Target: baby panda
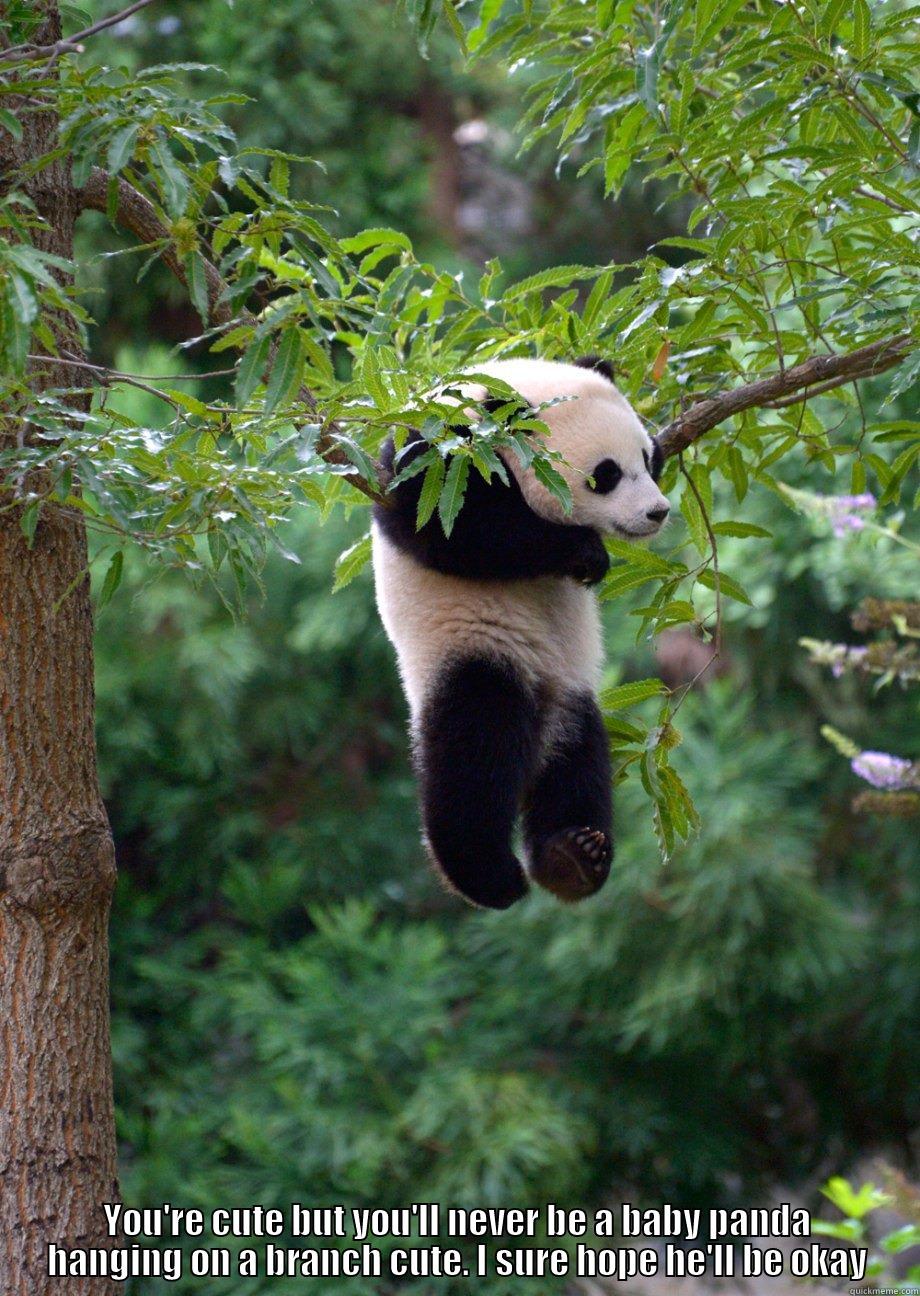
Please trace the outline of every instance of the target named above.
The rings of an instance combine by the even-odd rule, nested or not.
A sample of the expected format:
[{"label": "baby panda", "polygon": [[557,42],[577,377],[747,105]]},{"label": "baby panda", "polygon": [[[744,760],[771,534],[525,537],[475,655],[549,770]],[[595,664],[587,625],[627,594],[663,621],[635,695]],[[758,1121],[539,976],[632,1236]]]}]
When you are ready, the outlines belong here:
[{"label": "baby panda", "polygon": [[[633,539],[655,535],[669,514],[669,503],[656,484],[662,465],[661,452],[614,384],[609,364],[587,356],[573,364],[531,359],[501,360],[478,366],[478,371],[505,381],[532,407],[559,401],[540,413],[574,502],[569,514],[513,452],[502,451],[508,483],[470,471],[466,497],[448,538],[436,513],[420,530],[415,529],[423,472],[409,477],[390,491],[388,506],[374,508],[373,561],[379,614],[395,649],[408,701],[426,847],[449,885],[476,906],[503,910],[525,895],[530,879],[569,902],[595,894],[608,876],[613,851],[610,765],[607,740],[596,696],[603,663],[599,609],[591,587],[603,579],[609,564],[602,533]],[[392,439],[383,448],[384,469],[397,473],[428,448],[417,433],[395,454]],[[512,838],[520,818],[526,865],[515,854]],[[484,388],[470,386],[470,399],[484,399]]]}]

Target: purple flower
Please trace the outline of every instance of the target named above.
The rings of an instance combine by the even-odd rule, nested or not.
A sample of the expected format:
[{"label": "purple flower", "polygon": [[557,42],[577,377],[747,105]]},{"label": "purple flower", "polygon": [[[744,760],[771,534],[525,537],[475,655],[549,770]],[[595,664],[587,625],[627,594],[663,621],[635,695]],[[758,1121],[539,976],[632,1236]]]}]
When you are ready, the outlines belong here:
[{"label": "purple flower", "polygon": [[826,497],[824,502],[827,508],[834,534],[838,539],[848,531],[861,531],[865,525],[865,519],[862,514],[874,511],[877,503],[876,498],[869,491],[858,495]]},{"label": "purple flower", "polygon": [[864,751],[851,760],[851,767],[856,774],[874,787],[883,790],[903,790],[913,785],[913,762],[881,752]]}]

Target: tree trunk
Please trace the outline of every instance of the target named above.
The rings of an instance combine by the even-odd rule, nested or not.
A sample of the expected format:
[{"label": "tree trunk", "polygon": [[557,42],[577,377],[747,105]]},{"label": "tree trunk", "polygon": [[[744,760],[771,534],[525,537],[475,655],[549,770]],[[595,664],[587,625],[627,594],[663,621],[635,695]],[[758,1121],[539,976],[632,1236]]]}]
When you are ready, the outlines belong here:
[{"label": "tree trunk", "polygon": [[[57,511],[44,510],[30,550],[14,510],[0,512],[0,1290],[7,1296],[48,1296],[62,1285],[46,1275],[49,1242],[70,1248],[109,1246],[101,1204],[118,1198],[109,1034],[107,921],[115,873],[112,840],[98,786],[95,756],[92,627],[83,525]],[[77,205],[66,162],[43,169],[25,188],[48,225],[35,242],[60,256],[71,257]],[[5,135],[4,171],[15,176],[18,165],[50,148],[56,126],[51,114],[22,113],[23,137],[17,146]],[[74,1296],[109,1296],[116,1288],[108,1280],[75,1279],[65,1285]],[[34,39],[46,43],[61,34],[56,2],[42,1],[46,21]],[[64,375],[47,364],[36,368],[35,384],[67,384]]]}]

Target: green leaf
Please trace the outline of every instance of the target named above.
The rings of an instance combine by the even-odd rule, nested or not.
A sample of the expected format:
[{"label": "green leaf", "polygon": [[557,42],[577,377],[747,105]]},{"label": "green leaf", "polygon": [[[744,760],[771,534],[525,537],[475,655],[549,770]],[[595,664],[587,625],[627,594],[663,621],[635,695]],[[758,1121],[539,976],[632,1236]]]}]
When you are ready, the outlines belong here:
[{"label": "green leaf", "polygon": [[362,231],[351,237],[341,240],[340,246],[344,252],[349,253],[359,254],[375,246],[384,245],[409,251],[413,248],[408,236],[401,232],[387,228],[370,228]]},{"label": "green leaf", "polygon": [[[752,600],[740,584],[723,572],[719,572],[718,585],[720,593],[749,606],[753,606]],[[697,577],[699,583],[714,591],[716,587],[716,578],[713,569],[707,568],[700,572]]]},{"label": "green leaf", "polygon": [[713,524],[713,532],[718,535],[723,535],[740,538],[772,538],[773,533],[766,529],[754,524],[730,520],[725,520]]},{"label": "green leaf", "polygon": [[439,515],[445,535],[450,536],[455,521],[462,505],[468,479],[470,460],[466,455],[454,454],[451,459],[444,487],[441,493],[438,504]]},{"label": "green leaf", "polygon": [[0,108],[0,126],[4,129],[17,141],[21,140],[22,136],[22,126],[15,114],[6,109]]},{"label": "green leaf", "polygon": [[911,1247],[920,1245],[920,1225],[914,1224],[907,1224],[882,1237],[880,1241],[880,1246],[886,1253],[897,1254]]},{"label": "green leaf", "polygon": [[132,123],[119,130],[112,136],[107,153],[107,166],[110,173],[115,176],[121,171],[133,155],[135,145],[140,129],[139,123]]},{"label": "green leaf", "polygon": [[701,555],[708,554],[710,546],[706,523],[698,500],[690,484],[686,483],[683,490],[680,503],[681,511],[687,524],[689,533],[695,547]]},{"label": "green leaf", "polygon": [[455,0],[442,0],[442,11],[446,20],[451,28],[463,52],[466,53],[466,33],[464,28],[458,17],[455,6]]},{"label": "green leaf", "polygon": [[647,569],[631,569],[624,566],[615,569],[608,573],[604,580],[600,590],[599,596],[602,601],[609,601],[656,578],[658,574]]},{"label": "green leaf", "polygon": [[542,456],[535,456],[532,467],[534,474],[537,479],[553,496],[560,503],[567,514],[572,510],[572,499],[569,487],[562,475],[549,460]]},{"label": "green leaf", "polygon": [[416,529],[420,530],[431,518],[438,503],[444,479],[444,462],[439,456],[431,464],[426,471],[418,504],[417,510]]},{"label": "green leaf", "polygon": [[207,282],[203,260],[198,253],[192,253],[186,258],[184,266],[187,284],[192,303],[200,316],[203,326],[207,327],[209,320],[209,303]]},{"label": "green leaf", "polygon": [[164,205],[171,216],[178,217],[183,214],[188,196],[188,181],[180,165],[171,152],[165,139],[158,134],[154,141],[153,150],[157,165],[156,172],[163,196]]},{"label": "green leaf", "polygon": [[567,287],[577,280],[592,279],[603,273],[604,267],[592,267],[581,265],[565,265],[544,270],[510,286],[503,295],[504,301],[514,301],[530,293],[554,287]]},{"label": "green leaf", "polygon": [[221,416],[217,411],[213,410],[204,402],[190,394],[179,389],[169,388],[163,388],[164,393],[184,410],[197,416],[212,421],[218,421]]},{"label": "green leaf", "polygon": [[871,39],[871,13],[867,0],[854,0],[853,19],[853,54],[858,61],[864,60],[870,51]]},{"label": "green leaf", "polygon": [[890,1199],[885,1193],[877,1189],[873,1183],[864,1184],[857,1192],[844,1177],[832,1177],[820,1191],[846,1216],[853,1219],[861,1219],[871,1211],[888,1203]]},{"label": "green leaf", "polygon": [[110,601],[121,582],[124,562],[124,554],[123,550],[117,550],[112,556],[98,596],[97,607],[101,609]]},{"label": "green leaf", "polygon": [[335,564],[335,572],[333,588],[333,593],[337,592],[352,582],[369,561],[372,554],[372,540],[369,532],[340,554]]},{"label": "green leaf", "polygon": [[381,412],[387,411],[392,405],[392,398],[383,380],[377,352],[367,341],[361,353],[360,377],[374,403]]},{"label": "green leaf", "polygon": [[743,501],[748,491],[749,481],[746,465],[741,450],[736,446],[731,446],[728,451],[725,471],[729,479],[733,484],[736,497],[739,503]]},{"label": "green leaf", "polygon": [[29,548],[33,547],[35,535],[43,503],[41,499],[32,500],[23,510],[20,519],[20,530],[25,537]]},{"label": "green leaf", "polygon": [[659,116],[658,101],[658,80],[660,57],[660,44],[656,42],[649,47],[638,51],[636,55],[636,90],[649,115],[655,118]]},{"label": "green leaf", "polygon": [[300,385],[304,361],[300,330],[295,326],[290,326],[282,331],[280,343],[271,367],[266,387],[265,404],[266,412],[271,412],[279,403],[286,402]]},{"label": "green leaf", "polygon": [[863,1227],[858,1221],[851,1219],[836,1221],[812,1220],[811,1225],[811,1230],[814,1234],[833,1237],[841,1240],[852,1241],[859,1241],[863,1234]]},{"label": "green leaf", "polygon": [[659,695],[666,691],[662,680],[651,678],[631,682],[604,690],[600,696],[600,704],[603,710],[615,711],[628,709],[651,697]]},{"label": "green leaf", "polygon": [[254,338],[243,355],[238,368],[235,384],[235,395],[237,406],[241,408],[246,406],[252,394],[262,378],[268,358],[271,344],[271,337],[266,334]]}]

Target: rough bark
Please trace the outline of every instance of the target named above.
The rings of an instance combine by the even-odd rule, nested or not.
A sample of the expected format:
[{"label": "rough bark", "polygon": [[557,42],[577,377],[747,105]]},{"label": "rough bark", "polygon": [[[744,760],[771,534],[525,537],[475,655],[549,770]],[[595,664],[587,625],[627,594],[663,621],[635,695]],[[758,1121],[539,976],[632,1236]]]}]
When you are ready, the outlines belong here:
[{"label": "rough bark", "polygon": [[[0,1290],[7,1296],[46,1296],[62,1288],[46,1274],[48,1242],[70,1247],[107,1245],[102,1202],[116,1200],[117,1182],[109,1032],[107,921],[115,871],[112,841],[97,782],[94,734],[92,623],[86,567],[86,538],[82,524],[53,511],[43,513],[30,550],[20,528],[16,509],[0,512]],[[43,169],[27,187],[48,228],[36,241],[48,250],[69,258],[78,203],[64,162]],[[24,160],[47,150],[55,128],[50,114],[22,113],[23,139],[15,145],[7,135],[3,170],[15,172]],[[106,1280],[74,1279],[65,1284],[72,1296],[108,1296],[117,1289]],[[44,0],[45,22],[35,40],[52,45],[61,35],[57,4]],[[67,382],[51,365],[36,368],[35,385]]]}]

